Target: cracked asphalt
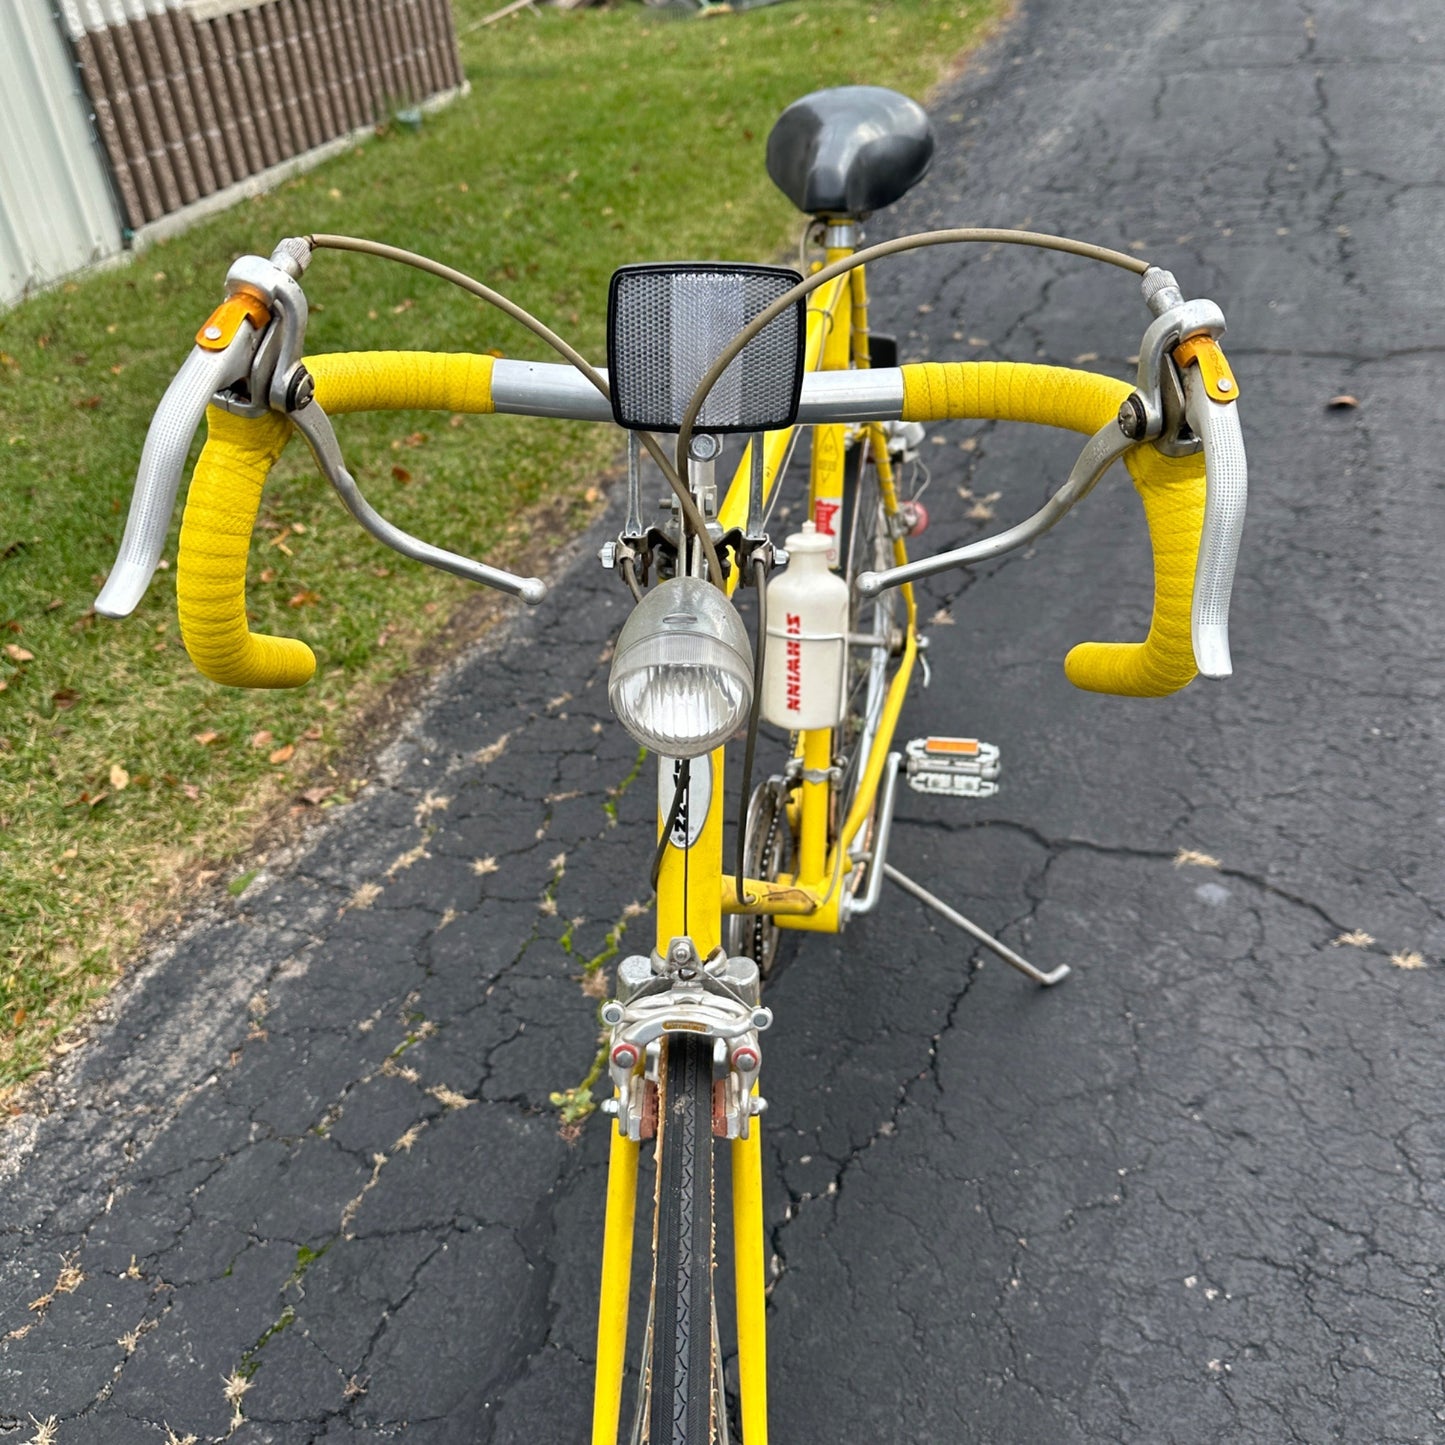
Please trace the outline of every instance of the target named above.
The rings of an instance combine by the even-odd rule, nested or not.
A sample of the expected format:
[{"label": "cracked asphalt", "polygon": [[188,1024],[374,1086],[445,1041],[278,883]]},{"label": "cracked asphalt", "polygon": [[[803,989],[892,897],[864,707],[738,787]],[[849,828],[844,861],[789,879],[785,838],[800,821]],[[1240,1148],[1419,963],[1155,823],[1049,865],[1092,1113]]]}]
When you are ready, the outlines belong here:
[{"label": "cracked asphalt", "polygon": [[[1141,249],[1227,309],[1254,487],[1234,614],[1236,677],[1157,703],[1075,693],[1059,665],[1073,641],[1143,635],[1151,574],[1141,510],[1119,474],[1028,556],[930,584],[933,687],[912,698],[903,729],[974,732],[1003,746],[1003,792],[985,803],[901,796],[892,861],[1041,963],[1075,967],[1063,987],[1039,992],[894,890],[845,936],[789,945],[771,982],[765,1069],[773,1440],[1038,1444],[1445,1441],[1445,1135],[1438,1089],[1445,981],[1439,562],[1442,537],[1440,211],[1445,100],[1445,10],[1430,0],[1294,3],[1024,0],[1012,24],[936,101],[941,155],[931,176],[871,234],[950,224],[1027,224]],[[510,1442],[586,1439],[606,1143],[597,1119],[566,1143],[548,1096],[585,1075],[597,1038],[585,963],[650,940],[646,878],[655,781],[605,707],[606,650],[624,614],[622,592],[591,561],[586,537],[557,597],[437,678],[362,794],[236,899],[215,904],[137,969],[97,1031],[4,1137],[0,1176],[0,1439],[140,1445],[164,1440]],[[906,357],[1077,360],[1125,376],[1145,318],[1130,280],[1052,255],[928,251],[875,274],[875,325],[900,316]],[[993,491],[998,523],[1022,517],[1064,475],[1074,443],[1053,435],[962,423],[933,429],[930,544],[941,549],[981,530],[966,512]]]}]

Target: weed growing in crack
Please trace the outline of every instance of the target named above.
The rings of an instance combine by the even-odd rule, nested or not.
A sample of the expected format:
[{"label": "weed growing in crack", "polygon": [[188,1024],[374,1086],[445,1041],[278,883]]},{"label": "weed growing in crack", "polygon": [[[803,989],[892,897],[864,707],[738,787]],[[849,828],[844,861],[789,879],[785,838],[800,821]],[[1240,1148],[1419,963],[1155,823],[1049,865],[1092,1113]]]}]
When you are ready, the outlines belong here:
[{"label": "weed growing in crack", "polygon": [[[259,1366],[259,1361],[253,1361],[248,1365],[245,1361],[224,1380],[224,1396],[232,1412],[228,1433],[234,1433],[243,1422],[242,1400],[252,1383],[251,1377]],[[276,1330],[274,1325],[246,1355],[248,1360]]]},{"label": "weed growing in crack", "polygon": [[606,797],[602,805],[610,826],[618,826],[618,801],[628,790],[639,777],[648,755],[646,748],[639,748],[632,770],[616,785],[608,789]]}]

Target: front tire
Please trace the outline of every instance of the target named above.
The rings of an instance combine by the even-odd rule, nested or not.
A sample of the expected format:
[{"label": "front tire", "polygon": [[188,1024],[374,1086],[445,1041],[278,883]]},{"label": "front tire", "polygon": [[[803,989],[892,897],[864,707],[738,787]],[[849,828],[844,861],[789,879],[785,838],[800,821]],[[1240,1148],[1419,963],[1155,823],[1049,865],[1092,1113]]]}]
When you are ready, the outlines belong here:
[{"label": "front tire", "polygon": [[678,1033],[667,1037],[663,1085],[658,1112],[650,1364],[646,1376],[645,1445],[711,1445],[716,1429],[715,1408],[721,1385],[715,1378],[713,1283],[714,1197],[712,1107],[713,1089],[711,1040]]}]

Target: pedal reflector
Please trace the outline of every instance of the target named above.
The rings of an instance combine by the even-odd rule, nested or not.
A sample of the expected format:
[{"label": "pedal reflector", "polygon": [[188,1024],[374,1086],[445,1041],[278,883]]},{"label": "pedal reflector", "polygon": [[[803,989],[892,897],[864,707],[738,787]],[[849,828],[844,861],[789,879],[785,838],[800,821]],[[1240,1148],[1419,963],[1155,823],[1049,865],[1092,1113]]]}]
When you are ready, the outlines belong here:
[{"label": "pedal reflector", "polygon": [[997,793],[1000,768],[999,749],[994,745],[973,738],[928,737],[910,741],[906,746],[905,775],[910,788],[922,793],[963,797],[989,797]]}]

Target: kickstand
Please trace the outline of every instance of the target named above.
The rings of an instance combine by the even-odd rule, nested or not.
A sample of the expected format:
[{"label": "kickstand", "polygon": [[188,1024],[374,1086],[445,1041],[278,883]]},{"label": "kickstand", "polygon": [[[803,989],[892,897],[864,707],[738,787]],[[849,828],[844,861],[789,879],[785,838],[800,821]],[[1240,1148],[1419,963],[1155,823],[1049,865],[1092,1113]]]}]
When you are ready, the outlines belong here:
[{"label": "kickstand", "polygon": [[886,861],[883,866],[883,873],[907,892],[1029,978],[1042,986],[1051,986],[1063,980],[1071,972],[1068,964],[1062,964],[1048,973],[1040,970],[981,928],[908,877]]}]

